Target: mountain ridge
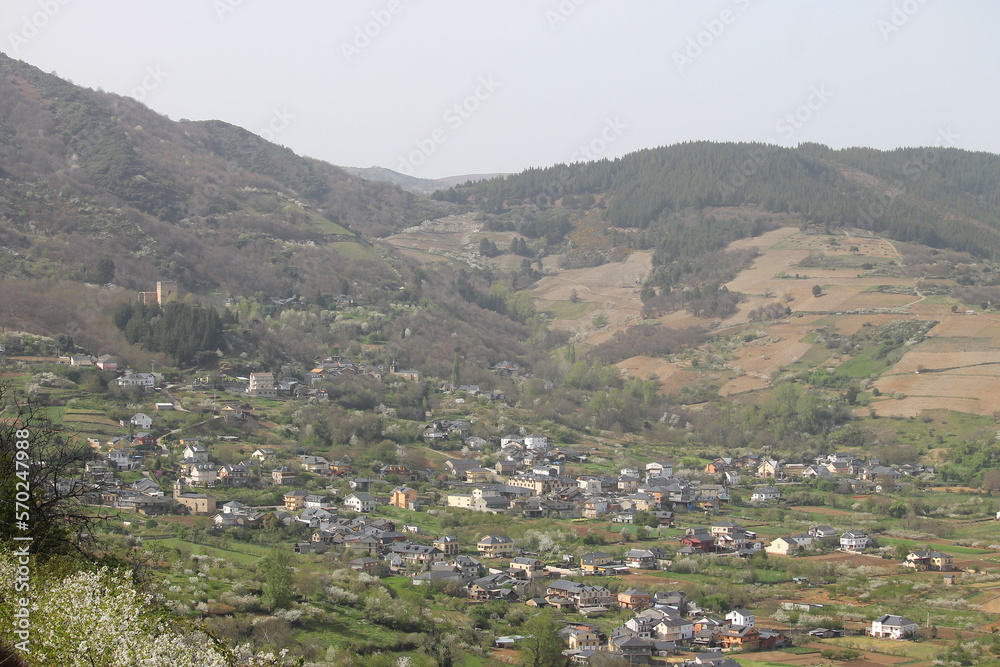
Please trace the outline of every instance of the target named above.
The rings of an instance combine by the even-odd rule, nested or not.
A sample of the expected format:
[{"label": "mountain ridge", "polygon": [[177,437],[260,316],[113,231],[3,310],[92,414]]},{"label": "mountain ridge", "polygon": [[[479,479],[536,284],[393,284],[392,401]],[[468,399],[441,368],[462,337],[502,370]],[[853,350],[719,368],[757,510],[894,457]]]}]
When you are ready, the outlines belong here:
[{"label": "mountain ridge", "polygon": [[375,166],[365,168],[344,166],[340,168],[368,180],[389,182],[399,186],[410,193],[429,195],[439,190],[472,181],[485,180],[504,175],[500,173],[459,175],[433,179],[428,179],[411,176],[383,167]]}]

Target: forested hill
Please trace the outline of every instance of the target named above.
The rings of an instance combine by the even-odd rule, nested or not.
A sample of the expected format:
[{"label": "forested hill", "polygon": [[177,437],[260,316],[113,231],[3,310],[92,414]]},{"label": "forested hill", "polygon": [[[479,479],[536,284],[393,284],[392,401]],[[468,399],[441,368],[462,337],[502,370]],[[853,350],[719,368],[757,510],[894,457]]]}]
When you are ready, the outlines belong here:
[{"label": "forested hill", "polygon": [[606,206],[602,215],[612,226],[642,230],[685,209],[753,204],[775,213],[796,213],[813,223],[862,227],[901,240],[966,251],[980,256],[1000,254],[1000,156],[949,148],[912,148],[887,151],[859,148],[836,150],[812,143],[789,149],[766,144],[695,142],[639,151],[617,159],[555,166],[456,187],[435,197],[455,202],[472,201],[489,214],[524,205],[546,207],[566,198],[579,205],[580,198]]},{"label": "forested hill", "polygon": [[0,247],[0,277],[100,281],[93,268],[97,257],[111,256],[118,270],[114,281],[129,288],[146,289],[157,279],[177,279],[186,291],[221,289],[238,295],[259,292],[280,296],[331,289],[349,271],[344,260],[359,254],[334,251],[344,243],[367,243],[357,236],[382,236],[437,215],[448,206],[420,198],[390,184],[366,181],[333,165],[299,156],[244,129],[216,121],[171,121],[132,99],[76,86],[0,53]]}]

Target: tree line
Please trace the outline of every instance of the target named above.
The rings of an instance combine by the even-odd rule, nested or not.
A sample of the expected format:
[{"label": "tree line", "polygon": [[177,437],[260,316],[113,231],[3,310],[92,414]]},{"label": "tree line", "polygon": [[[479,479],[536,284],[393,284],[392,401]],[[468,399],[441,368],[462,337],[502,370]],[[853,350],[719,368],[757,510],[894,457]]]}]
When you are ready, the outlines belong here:
[{"label": "tree line", "polygon": [[610,225],[643,230],[662,218],[686,209],[754,205],[774,213],[794,213],[815,224],[859,226],[900,240],[966,251],[981,257],[1000,251],[1000,156],[948,148],[916,148],[887,151],[860,148],[836,150],[812,143],[789,149],[760,143],[689,142],[672,146],[642,150],[620,158],[535,169],[455,188],[485,211],[499,212],[527,205],[547,209],[568,195],[606,195],[607,205],[603,215]]}]

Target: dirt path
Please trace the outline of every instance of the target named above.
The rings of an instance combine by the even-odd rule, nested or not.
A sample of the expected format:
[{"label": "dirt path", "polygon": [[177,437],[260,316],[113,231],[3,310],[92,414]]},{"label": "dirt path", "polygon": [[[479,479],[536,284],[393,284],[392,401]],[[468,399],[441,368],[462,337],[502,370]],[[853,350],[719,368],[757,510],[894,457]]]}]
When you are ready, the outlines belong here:
[{"label": "dirt path", "polygon": [[[914,291],[918,298],[910,302],[899,306],[902,308],[909,308],[922,301],[928,297],[925,294],[921,293],[918,287],[919,281],[920,280],[914,279]],[[884,242],[889,246],[896,258],[900,267],[904,266],[904,261],[901,254],[892,241],[887,238],[883,238]],[[849,233],[845,230],[845,234],[849,237]]]}]

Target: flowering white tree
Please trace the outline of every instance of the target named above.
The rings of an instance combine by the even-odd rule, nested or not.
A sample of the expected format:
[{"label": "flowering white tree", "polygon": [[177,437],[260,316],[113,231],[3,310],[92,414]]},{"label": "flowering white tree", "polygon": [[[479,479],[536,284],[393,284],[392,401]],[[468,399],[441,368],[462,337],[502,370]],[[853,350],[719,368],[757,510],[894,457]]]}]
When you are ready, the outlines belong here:
[{"label": "flowering white tree", "polygon": [[[60,578],[39,573],[32,577],[29,658],[33,664],[72,667],[134,667],[138,666],[209,667],[282,667],[299,663],[287,660],[285,650],[279,655],[255,653],[245,647],[229,649],[190,622],[174,617],[159,604],[152,594],[139,590],[134,583],[131,572],[104,567],[94,571],[82,571]],[[0,554],[0,617],[12,619],[17,562],[8,550]],[[5,623],[0,631],[0,640],[12,645],[19,641],[11,635],[10,624]]]}]

